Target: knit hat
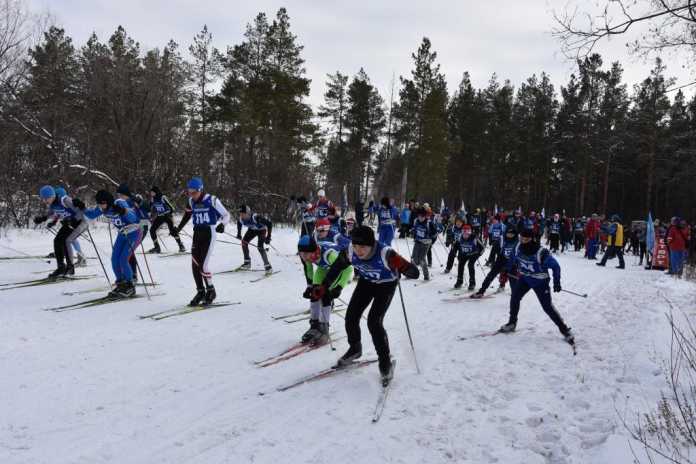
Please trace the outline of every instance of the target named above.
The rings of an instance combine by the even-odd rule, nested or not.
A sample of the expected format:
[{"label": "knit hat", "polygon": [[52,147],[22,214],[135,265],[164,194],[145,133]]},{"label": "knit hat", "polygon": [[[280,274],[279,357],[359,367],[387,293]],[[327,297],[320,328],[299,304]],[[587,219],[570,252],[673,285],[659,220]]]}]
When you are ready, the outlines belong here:
[{"label": "knit hat", "polygon": [[351,240],[353,245],[375,246],[375,239],[373,230],[368,226],[361,226],[355,227],[351,233]]}]

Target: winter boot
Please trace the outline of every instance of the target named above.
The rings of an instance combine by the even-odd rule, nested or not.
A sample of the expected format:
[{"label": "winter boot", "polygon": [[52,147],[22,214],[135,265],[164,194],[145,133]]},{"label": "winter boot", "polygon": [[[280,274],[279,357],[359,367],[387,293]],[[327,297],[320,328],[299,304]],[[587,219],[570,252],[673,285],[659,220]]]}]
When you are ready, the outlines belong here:
[{"label": "winter boot", "polygon": [[318,325],[317,335],[310,341],[310,346],[320,346],[325,344],[329,342],[329,323],[325,323],[319,322]]},{"label": "winter boot", "polygon": [[625,266],[620,265],[615,267],[618,269],[625,269]]},{"label": "winter boot", "polygon": [[463,281],[459,279],[458,278],[454,285],[455,290],[456,289],[460,289],[462,287],[463,283]]},{"label": "winter boot", "polygon": [[470,295],[470,298],[475,299],[479,299],[483,297],[484,296],[484,292],[481,290],[479,290],[479,291]]},{"label": "winter boot", "polygon": [[382,385],[385,386],[392,380],[394,371],[394,364],[392,360],[388,357],[384,358],[380,358],[378,363],[382,382]]},{"label": "winter boot", "polygon": [[514,332],[516,328],[516,323],[514,322],[508,322],[508,323],[500,327],[499,332],[503,333],[507,333]]},{"label": "winter boot", "polygon": [[60,266],[46,277],[50,280],[56,280],[60,278],[65,276],[67,272],[67,268],[63,265],[58,265]]},{"label": "winter boot", "polygon": [[160,246],[158,242],[155,242],[155,246],[146,252],[152,254],[157,254],[161,253],[161,249]]},{"label": "winter boot", "polygon": [[349,346],[349,348],[345,354],[339,359],[337,363],[338,367],[343,367],[347,366],[351,364],[362,356],[362,349],[361,344],[359,341],[357,344]]},{"label": "winter boot", "polygon": [[76,264],[75,262],[75,267],[85,267],[87,266],[87,262],[85,256],[82,254],[78,254],[77,257]]},{"label": "winter boot", "polygon": [[319,330],[319,321],[315,319],[310,319],[310,328],[302,335],[301,339],[301,343],[306,344],[310,343],[315,337],[315,333]]},{"label": "winter boot", "polygon": [[197,292],[191,301],[190,300],[189,306],[197,306],[199,305],[205,300],[206,294],[205,290],[203,288],[199,288],[198,287]]},{"label": "winter boot", "polygon": [[468,290],[471,291],[475,290],[475,283],[470,283],[468,287]]},{"label": "winter boot", "polygon": [[206,304],[206,305],[210,304],[215,300],[216,296],[216,292],[214,286],[210,285],[212,286],[207,287],[205,294],[204,304]]},{"label": "winter boot", "polygon": [[264,274],[267,276],[272,274],[273,272],[272,266],[269,264],[268,264],[264,266],[265,272]]},{"label": "winter boot", "polygon": [[600,262],[595,264],[598,266],[600,266],[604,267],[606,265]]},{"label": "winter boot", "polygon": [[68,276],[74,276],[75,274],[75,267],[72,265],[74,264],[68,264],[66,267],[65,275]]}]

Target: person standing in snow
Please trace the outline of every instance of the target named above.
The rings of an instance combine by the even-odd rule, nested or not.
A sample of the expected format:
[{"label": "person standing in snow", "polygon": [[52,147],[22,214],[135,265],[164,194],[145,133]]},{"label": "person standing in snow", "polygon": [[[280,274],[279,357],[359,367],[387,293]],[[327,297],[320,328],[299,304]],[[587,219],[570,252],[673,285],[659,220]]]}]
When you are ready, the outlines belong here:
[{"label": "person standing in snow", "polygon": [[596,263],[597,266],[605,266],[607,261],[610,257],[617,256],[619,260],[619,264],[618,269],[625,269],[625,264],[623,254],[624,237],[623,236],[623,226],[620,222],[620,218],[616,213],[611,218],[612,222],[605,228],[607,236],[607,248],[600,263]]},{"label": "person standing in snow", "polygon": [[366,308],[372,303],[368,317],[367,323],[378,357],[379,370],[384,381],[390,379],[393,373],[388,337],[383,325],[383,321],[397,287],[399,277],[403,275],[410,279],[417,279],[419,275],[418,268],[399,255],[395,250],[376,241],[372,229],[366,226],[357,226],[351,234],[353,250],[352,265],[359,276],[359,280],[348,305],[345,320],[345,326],[349,347],[345,354],[338,361],[338,366],[347,366],[362,356],[362,350],[360,326],[361,317]]},{"label": "person standing in snow", "polygon": [[[252,212],[249,206],[243,205],[239,208],[239,218],[237,222],[237,234],[236,238],[242,242],[242,247],[244,262],[238,269],[241,270],[251,270],[251,260],[249,250],[249,245],[254,239],[258,237],[257,245],[256,247],[263,261],[266,275],[272,274],[272,267],[270,263],[266,252],[265,245],[270,244],[271,240],[272,224],[271,220],[260,215]],[[246,226],[247,230],[243,238],[241,234],[242,226]],[[321,219],[330,227],[327,215]]]},{"label": "person standing in snow", "polygon": [[395,234],[396,224],[398,220],[398,211],[391,203],[389,197],[382,197],[380,206],[377,211],[378,225],[378,241],[390,247]]},{"label": "person standing in snow", "polygon": [[520,234],[520,242],[515,248],[507,263],[508,276],[517,280],[512,286],[512,293],[510,301],[509,321],[498,330],[504,333],[513,332],[516,328],[521,299],[531,290],[535,292],[543,310],[555,324],[568,343],[574,344],[574,336],[570,328],[565,323],[553,304],[551,297],[550,278],[548,272],[551,268],[553,275],[553,292],[561,292],[561,269],[559,264],[546,248],[542,248],[534,239],[534,232],[530,229],[524,229]]},{"label": "person standing in snow", "polygon": [[303,262],[307,286],[302,296],[310,301],[310,327],[301,338],[302,343],[312,345],[321,345],[329,342],[329,335],[330,317],[333,306],[333,301],[340,296],[341,292],[352,280],[353,269],[345,251],[335,244],[327,241],[317,241],[309,235],[305,235],[298,241],[298,251]]},{"label": "person standing in snow", "polygon": [[451,270],[454,264],[454,260],[458,256],[459,250],[459,245],[458,245],[465,219],[462,214],[457,214],[453,224],[448,227],[446,231],[445,246],[449,248],[449,251],[445,268],[443,272],[444,274],[448,274]]},{"label": "person standing in snow", "polygon": [[415,212],[415,220],[412,227],[412,233],[414,240],[414,244],[411,259],[416,266],[421,266],[424,280],[430,280],[427,258],[427,254],[437,235],[436,227],[428,217],[426,209],[420,206]]},{"label": "person standing in snow", "polygon": [[459,240],[457,244],[459,248],[458,259],[458,268],[457,279],[454,286],[455,290],[461,288],[463,284],[463,275],[465,266],[468,262],[469,280],[468,290],[474,290],[476,285],[475,274],[475,263],[481,255],[483,251],[483,245],[480,239],[475,233],[473,228],[466,223],[462,228],[462,232]]},{"label": "person standing in snow", "polygon": [[177,243],[181,253],[186,252],[185,248],[173,223],[173,219],[174,207],[167,197],[163,195],[159,187],[152,186],[149,193],[151,200],[150,215],[152,222],[150,230],[150,236],[155,246],[147,252],[150,253],[160,253],[161,251],[157,236],[157,231],[163,224],[167,225],[170,235],[174,238]]},{"label": "person standing in snow", "polygon": [[490,271],[486,276],[479,290],[471,295],[470,297],[474,299],[482,298],[495,277],[499,274],[500,276],[499,281],[500,285],[498,291],[503,291],[508,278],[506,270],[508,261],[511,257],[518,243],[518,235],[516,229],[510,228],[505,231],[504,241],[500,252]]},{"label": "person standing in snow", "polygon": [[205,192],[202,178],[194,177],[187,182],[188,205],[177,229],[178,234],[192,217],[193,219],[193,240],[191,249],[192,265],[192,271],[197,290],[189,305],[194,306],[212,303],[216,297],[216,292],[212,280],[212,274],[209,269],[208,264],[214,248],[216,233],[224,233],[224,226],[230,222],[230,215],[217,197]]}]

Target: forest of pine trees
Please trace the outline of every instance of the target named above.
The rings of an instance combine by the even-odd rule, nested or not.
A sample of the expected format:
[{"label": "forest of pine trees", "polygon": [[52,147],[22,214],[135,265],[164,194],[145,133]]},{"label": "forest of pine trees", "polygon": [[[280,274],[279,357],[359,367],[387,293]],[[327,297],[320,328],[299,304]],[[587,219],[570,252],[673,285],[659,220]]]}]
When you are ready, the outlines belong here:
[{"label": "forest of pine trees", "polygon": [[411,74],[399,77],[391,94],[381,95],[365,70],[339,70],[327,76],[323,104],[314,109],[308,102],[310,86],[300,38],[293,34],[288,12],[282,8],[271,18],[261,12],[248,24],[243,41],[220,50],[213,46],[213,34],[205,26],[191,41],[187,54],[175,41],[145,51],[120,25],[108,39],[94,35],[84,44],[76,44],[60,26],[49,27],[11,71],[4,69],[0,49],[0,157],[4,168],[0,172],[0,221],[24,224],[40,184],[63,184],[90,202],[93,192],[108,183],[101,172],[139,192],[157,184],[175,199],[191,175],[203,176],[208,188],[232,204],[247,203],[276,217],[284,213],[290,195],[306,195],[322,187],[336,201],[346,186],[350,204],[389,195],[399,200],[418,198],[438,205],[442,197],[450,205],[518,207],[550,211],[565,209],[569,214],[620,213],[626,218],[643,218],[650,209],[654,215],[696,217],[696,99],[669,89],[675,85],[664,62],[656,60],[650,75],[632,87],[622,80],[622,65],[595,54],[578,61],[576,73],[558,90],[544,71],[516,85],[493,74],[485,88],[474,88],[466,71],[452,94],[440,69],[436,47],[427,37],[413,47]]}]

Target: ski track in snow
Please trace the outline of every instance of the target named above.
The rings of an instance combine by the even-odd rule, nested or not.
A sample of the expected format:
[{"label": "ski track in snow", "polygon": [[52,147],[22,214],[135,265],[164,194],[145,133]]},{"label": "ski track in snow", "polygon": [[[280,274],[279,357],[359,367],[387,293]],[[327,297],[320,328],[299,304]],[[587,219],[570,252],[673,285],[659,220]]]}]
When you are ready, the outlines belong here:
[{"label": "ski track in snow", "polygon": [[[476,302],[443,303],[437,291],[452,287],[457,272],[444,276],[434,255],[432,283],[418,288],[404,279],[402,286],[422,373],[416,374],[397,291],[385,321],[393,354],[400,361],[383,416],[378,424],[369,423],[380,388],[375,364],[277,393],[274,388],[331,365],[347,347],[345,339],[336,342],[336,352],[325,347],[264,369],[251,363],[292,345],[306,329],[306,321],[288,325],[269,316],[297,311],[308,305],[301,297],[304,285],[298,258],[269,253],[274,268],[285,272],[252,284],[255,273],[234,273],[214,277],[219,300],[243,301],[242,305],[212,309],[159,321],[139,320],[137,316],[185,304],[194,292],[189,256],[166,258],[147,256],[163,296],[59,313],[41,309],[91,299],[101,293],[66,296],[60,292],[105,286],[103,278],[0,292],[0,462],[5,463],[333,463],[583,463],[632,462],[628,436],[618,414],[631,418],[654,407],[665,382],[660,367],[669,347],[668,302],[693,317],[695,285],[634,266],[634,256],[627,257],[627,269],[599,268],[572,252],[560,255],[564,288],[589,293],[588,300],[563,293],[553,295],[556,307],[576,334],[578,354],[575,358],[530,291],[523,301],[516,334],[457,341],[457,337],[494,330],[507,320],[509,292]],[[30,254],[45,254],[52,249],[52,236],[39,231],[10,231],[2,237],[4,244]],[[31,272],[52,269],[44,260],[0,261],[2,283],[38,278]],[[228,270],[242,263],[240,247],[218,243],[211,266],[214,271]],[[294,252],[296,232],[280,229],[274,233],[274,244],[283,255]],[[93,231],[109,271],[109,237],[103,223]],[[364,357],[375,355],[364,321],[362,325]],[[97,260],[90,260],[88,269],[77,273],[102,273]],[[343,318],[333,316],[333,328],[343,335]],[[83,250],[94,257],[90,242],[82,240]],[[478,285],[484,277],[481,268],[476,267]],[[405,242],[397,241],[394,246],[405,252]],[[436,252],[444,261],[446,254],[440,246]],[[341,296],[347,302],[352,286]],[[252,261],[261,262],[252,248]]]}]

